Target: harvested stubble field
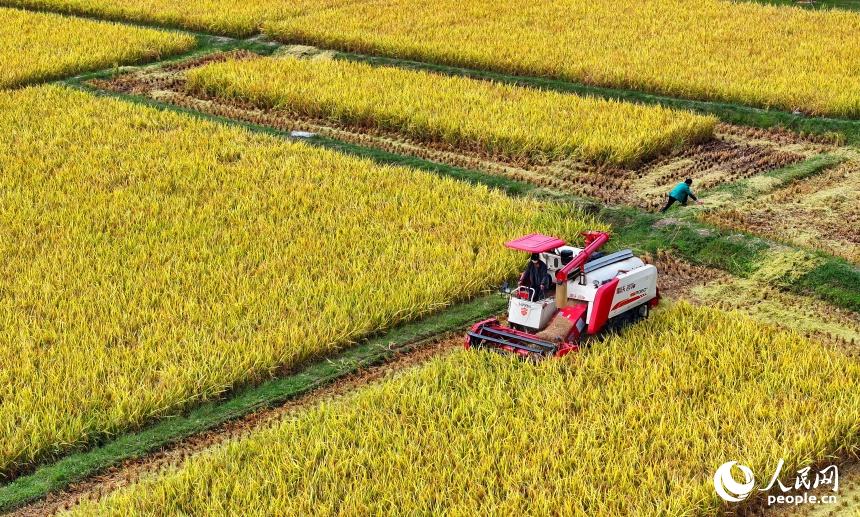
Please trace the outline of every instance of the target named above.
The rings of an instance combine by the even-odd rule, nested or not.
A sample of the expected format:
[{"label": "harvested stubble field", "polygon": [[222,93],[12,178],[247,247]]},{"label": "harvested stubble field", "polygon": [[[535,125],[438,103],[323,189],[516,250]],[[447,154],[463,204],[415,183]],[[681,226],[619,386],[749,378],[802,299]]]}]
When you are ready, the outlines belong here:
[{"label": "harvested stubble field", "polygon": [[18,129],[0,131],[0,235],[0,387],[0,475],[11,476],[40,460],[127,429],[326,354],[372,332],[444,307],[512,274],[519,267],[518,258],[500,245],[507,239],[534,231],[575,237],[581,230],[602,227],[571,208],[512,199],[496,192],[404,168],[386,167],[300,144],[171,113],[53,86],[0,92],[0,127]]},{"label": "harvested stubble field", "polygon": [[309,131],[340,140],[451,165],[463,167],[597,199],[607,204],[626,204],[651,209],[662,206],[667,192],[686,177],[696,177],[696,190],[702,190],[795,163],[834,148],[834,143],[829,139],[794,133],[783,129],[752,129],[722,124],[716,125],[714,138],[707,142],[688,146],[635,167],[601,165],[575,160],[556,160],[546,164],[530,161],[503,160],[445,142],[420,141],[398,132],[375,127],[369,129],[325,119],[284,113],[246,102],[189,94],[185,75],[202,66],[240,59],[255,60],[256,54],[241,51],[214,54],[161,67],[142,67],[107,80],[93,80],[93,86],[121,93],[142,96],[194,110],[284,130]]},{"label": "harvested stubble field", "polygon": [[860,162],[850,161],[839,166],[810,177],[795,181],[776,191],[753,199],[735,208],[724,207],[704,215],[703,220],[719,226],[745,230],[777,240],[836,255],[856,263],[860,263],[860,187]]},{"label": "harvested stubble field", "polygon": [[63,77],[84,71],[93,71],[116,64],[127,64],[154,60],[188,50],[196,44],[195,38],[189,35],[74,18],[48,13],[34,13],[14,9],[0,8],[0,88],[14,87]]},{"label": "harvested stubble field", "polygon": [[849,452],[858,428],[860,365],[837,349],[814,346],[799,335],[770,329],[736,314],[679,304],[583,353],[535,365],[487,353],[457,351],[344,398],[327,403],[191,459],[181,467],[117,492],[98,503],[76,508],[73,515],[205,515],[216,514],[275,515],[408,515],[417,512],[458,515],[488,514],[649,515],[711,514],[726,508],[713,491],[713,470],[730,457],[760,473],[771,470],[776,458],[785,458],[788,471],[827,455]]},{"label": "harvested stubble field", "polygon": [[860,357],[860,313],[835,307],[826,303],[790,292],[790,284],[819,264],[820,260],[808,251],[773,250],[763,256],[756,272],[748,277],[734,276],[720,270],[692,264],[678,258],[675,254],[661,250],[655,254],[645,253],[640,257],[647,263],[655,265],[659,269],[658,286],[662,295],[674,300],[685,300],[697,305],[719,308],[726,311],[736,311],[764,325],[773,325],[796,332],[825,345],[841,347],[847,355]]},{"label": "harvested stubble field", "polygon": [[765,325],[778,325],[793,329],[810,337],[815,336],[826,342],[844,347],[847,353],[860,356],[860,314],[855,311],[837,308],[810,297],[789,292],[788,287],[820,263],[821,259],[809,251],[779,250],[773,249],[761,259],[760,268],[748,278],[741,278],[725,276],[714,282],[692,288],[690,295],[691,299],[727,310],[739,310]]}]

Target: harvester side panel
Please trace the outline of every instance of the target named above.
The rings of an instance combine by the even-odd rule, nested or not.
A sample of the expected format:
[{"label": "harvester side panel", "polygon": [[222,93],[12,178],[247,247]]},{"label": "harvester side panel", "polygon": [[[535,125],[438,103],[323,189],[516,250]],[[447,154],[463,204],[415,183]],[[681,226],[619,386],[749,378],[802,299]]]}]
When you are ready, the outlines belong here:
[{"label": "harvester side panel", "polygon": [[630,310],[657,297],[657,271],[655,266],[647,265],[617,276],[618,283],[608,316],[611,318]]},{"label": "harvester side panel", "polygon": [[589,334],[596,334],[606,322],[608,320],[619,279],[615,278],[602,286],[598,289],[593,302],[589,319],[588,330]]}]

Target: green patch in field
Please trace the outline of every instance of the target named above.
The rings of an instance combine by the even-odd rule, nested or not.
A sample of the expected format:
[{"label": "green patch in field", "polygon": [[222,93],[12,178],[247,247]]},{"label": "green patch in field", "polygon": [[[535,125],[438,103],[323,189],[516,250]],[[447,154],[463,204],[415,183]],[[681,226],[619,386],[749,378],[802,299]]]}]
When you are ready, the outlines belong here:
[{"label": "green patch in field", "polygon": [[759,239],[751,239],[734,232],[723,232],[693,221],[679,220],[656,214],[644,213],[634,208],[608,207],[602,210],[598,217],[610,224],[617,235],[615,245],[623,248],[628,247],[640,252],[655,253],[659,250],[671,251],[686,260],[695,264],[718,268],[736,275],[745,276],[755,270],[760,253],[768,248],[767,244]]},{"label": "green patch in field", "polygon": [[820,297],[836,305],[860,312],[860,268],[841,259],[827,257],[827,261],[815,268],[792,284],[792,290],[804,295],[808,291],[815,292]]},{"label": "green patch in field", "polygon": [[830,9],[840,9],[854,11],[860,11],[860,0],[824,0],[806,1],[802,2],[795,0],[753,0],[758,3],[781,6],[790,6],[809,10]]}]

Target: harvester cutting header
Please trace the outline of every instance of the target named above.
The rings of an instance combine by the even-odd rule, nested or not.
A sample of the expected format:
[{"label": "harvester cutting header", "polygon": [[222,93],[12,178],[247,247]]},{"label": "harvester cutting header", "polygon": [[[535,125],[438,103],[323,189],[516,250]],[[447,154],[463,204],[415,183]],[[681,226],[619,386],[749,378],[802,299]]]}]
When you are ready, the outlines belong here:
[{"label": "harvester cutting header", "polygon": [[504,243],[507,247],[532,254],[532,262],[515,290],[504,290],[509,296],[508,328],[494,318],[477,323],[467,335],[465,348],[488,348],[532,358],[559,357],[579,347],[581,337],[585,334],[594,334],[607,325],[614,325],[646,318],[650,308],[658,304],[657,269],[633,255],[629,249],[607,255],[597,250],[611,238],[606,232],[582,232],[585,237],[585,248],[568,247],[562,239],[538,234],[532,234]]}]

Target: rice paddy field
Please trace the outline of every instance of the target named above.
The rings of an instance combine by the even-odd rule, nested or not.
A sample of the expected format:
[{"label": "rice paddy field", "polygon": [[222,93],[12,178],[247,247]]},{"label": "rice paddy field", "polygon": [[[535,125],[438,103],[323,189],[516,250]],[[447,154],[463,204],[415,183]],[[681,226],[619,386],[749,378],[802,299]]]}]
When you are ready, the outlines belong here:
[{"label": "rice paddy field", "polygon": [[264,27],[265,32],[283,41],[517,74],[549,77],[581,83],[656,92],[679,97],[710,99],[824,115],[860,117],[860,106],[856,99],[858,57],[854,51],[860,44],[860,16],[848,11],[810,11],[742,2],[667,0],[580,3],[557,0],[541,1],[526,8],[501,1],[476,3],[401,0],[369,3],[338,0],[292,2],[288,7],[269,1],[226,3],[208,0],[137,2],[126,0],[3,0],[4,5],[44,8],[129,20],[160,23],[245,37]]},{"label": "rice paddy field", "polygon": [[635,329],[613,337],[589,353],[535,366],[490,354],[455,352],[350,396],[294,416],[252,436],[198,456],[178,470],[121,491],[97,505],[86,505],[72,515],[185,515],[232,514],[259,515],[411,515],[418,513],[457,515],[469,513],[519,515],[677,515],[715,512],[721,507],[713,490],[712,465],[729,456],[760,472],[776,457],[784,457],[790,470],[847,445],[844,441],[860,428],[856,418],[860,400],[845,394],[860,384],[860,365],[837,352],[814,347],[796,335],[772,331],[737,314],[679,304]]},{"label": "rice paddy field", "polygon": [[0,149],[4,166],[0,223],[4,237],[0,254],[3,386],[1,471],[7,475],[39,459],[146,422],[221,393],[236,384],[257,380],[345,345],[366,334],[427,313],[480,291],[487,282],[499,282],[517,270],[516,257],[504,252],[501,243],[538,227],[549,233],[574,235],[597,224],[572,210],[509,199],[496,192],[400,168],[382,166],[293,143],[57,87],[41,87],[0,94],[0,127],[27,129],[1,132]]},{"label": "rice paddy field", "polygon": [[751,2],[668,0],[581,3],[556,0],[534,3],[527,7],[502,1],[474,3],[453,1],[408,0],[367,3],[332,1],[292,5],[296,15],[266,24],[266,32],[285,41],[501,72],[556,78],[579,83],[656,92],[679,97],[717,100],[824,115],[858,117],[860,109],[855,93],[856,70],[860,62],[855,52],[860,36],[860,15],[844,11],[807,11],[759,5]]},{"label": "rice paddy field", "polygon": [[[849,0],[807,6],[684,0],[511,3],[383,0],[372,2],[213,2],[209,0],[0,0],[0,174],[0,515],[313,515],[840,516],[860,513],[860,206],[858,202],[860,122],[860,17]],[[629,249],[658,270],[659,303],[644,320],[583,338],[579,349],[561,358],[527,362],[481,350],[463,350],[464,333],[479,320],[506,317],[508,300],[497,288],[515,283],[528,258],[503,243],[530,233],[548,234],[580,247],[589,229],[611,233],[605,252]],[[839,468],[838,490],[794,483],[803,471],[812,477],[830,464]],[[701,204],[663,208],[669,192],[688,177]],[[836,504],[772,504],[771,497],[835,495]],[[737,465],[719,487],[718,468],[733,460]],[[734,501],[720,494],[748,488],[749,496]],[[779,460],[785,490],[771,483]]]},{"label": "rice paddy field", "polygon": [[[676,150],[711,138],[716,119],[673,110],[534,90],[470,79],[344,61],[286,58],[279,59],[255,59],[233,60],[205,66],[188,72],[186,87],[190,91],[228,100],[245,102],[263,109],[272,109],[347,125],[382,129],[396,132],[419,141],[433,141],[515,160],[542,157],[544,161],[563,158],[576,158],[614,165],[635,163],[644,159]],[[389,91],[399,91],[396,97],[388,95]]]},{"label": "rice paddy field", "polygon": [[1,3],[6,6],[42,10],[51,10],[63,13],[73,13],[103,19],[159,24],[212,33],[241,37],[250,36],[259,31],[264,19],[278,19],[283,16],[284,4],[273,0],[254,0],[246,2],[224,2],[216,0],[160,0],[141,2],[134,0],[109,0],[105,1],[79,0],[6,0]]},{"label": "rice paddy field", "polygon": [[0,88],[16,87],[36,82],[60,78],[81,72],[92,71],[115,65],[155,60],[188,50],[196,45],[196,40],[189,35],[65,17],[46,13],[35,13],[13,9],[0,8]]},{"label": "rice paddy field", "polygon": [[727,207],[705,217],[709,222],[731,228],[742,228],[811,249],[820,250],[842,257],[856,264],[860,263],[860,201],[856,195],[860,190],[860,163],[851,161],[821,174],[795,181],[769,194],[757,197],[735,208]]}]

